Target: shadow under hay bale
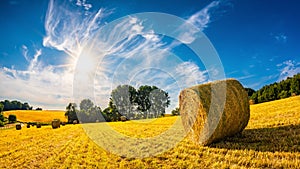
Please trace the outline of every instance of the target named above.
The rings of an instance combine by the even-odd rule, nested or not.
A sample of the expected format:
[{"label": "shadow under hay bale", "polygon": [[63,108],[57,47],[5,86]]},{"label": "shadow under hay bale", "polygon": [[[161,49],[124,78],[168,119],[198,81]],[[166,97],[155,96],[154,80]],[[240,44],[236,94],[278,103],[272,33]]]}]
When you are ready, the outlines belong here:
[{"label": "shadow under hay bale", "polygon": [[52,122],[52,127],[53,129],[60,128],[60,119],[54,119]]},{"label": "shadow under hay bale", "polygon": [[21,124],[16,124],[16,130],[21,130],[22,126],[21,128]]},{"label": "shadow under hay bale", "polygon": [[181,116],[184,127],[190,134],[191,139],[195,142],[202,145],[209,145],[226,137],[241,133],[248,123],[250,116],[250,110],[247,92],[237,80],[233,79],[228,79],[195,86],[185,89],[180,92],[179,100]]}]

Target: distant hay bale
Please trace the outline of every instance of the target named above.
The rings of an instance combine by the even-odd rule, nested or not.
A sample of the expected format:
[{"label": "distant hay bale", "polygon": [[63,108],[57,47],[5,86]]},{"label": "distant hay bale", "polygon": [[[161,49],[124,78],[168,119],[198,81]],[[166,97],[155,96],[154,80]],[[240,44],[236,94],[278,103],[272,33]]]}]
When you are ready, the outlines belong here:
[{"label": "distant hay bale", "polygon": [[121,116],[120,119],[123,123],[124,122],[127,120],[126,116]]},{"label": "distant hay bale", "polygon": [[247,126],[250,116],[250,111],[248,97],[246,90],[243,87],[236,79],[228,79],[200,85],[199,85],[182,90],[179,97],[180,111],[183,124],[186,131],[190,132],[191,139],[197,143],[203,145],[208,145],[226,137],[234,135],[241,132]]},{"label": "distant hay bale", "polygon": [[255,101],[251,99],[249,101],[250,106],[251,105],[255,104]]},{"label": "distant hay bale", "polygon": [[38,128],[41,128],[41,124],[37,123],[39,124],[36,124],[37,129]]},{"label": "distant hay bale", "polygon": [[27,128],[30,128],[30,124],[27,124]]},{"label": "distant hay bale", "polygon": [[61,125],[64,126],[66,125],[66,122],[62,122]]},{"label": "distant hay bale", "polygon": [[52,122],[52,127],[53,129],[60,128],[60,119],[54,119]]},{"label": "distant hay bale", "polygon": [[78,124],[78,120],[73,120],[73,124]]},{"label": "distant hay bale", "polygon": [[21,130],[22,126],[21,128],[21,124],[16,124],[16,130]]}]

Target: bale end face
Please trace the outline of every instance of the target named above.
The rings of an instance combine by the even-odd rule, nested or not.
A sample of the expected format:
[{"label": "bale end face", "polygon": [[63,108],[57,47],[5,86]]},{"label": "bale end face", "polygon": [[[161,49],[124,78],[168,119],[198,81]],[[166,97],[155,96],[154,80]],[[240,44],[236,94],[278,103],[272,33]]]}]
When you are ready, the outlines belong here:
[{"label": "bale end face", "polygon": [[22,126],[21,128],[21,124],[17,124],[16,126],[16,130],[21,130]]},{"label": "bale end face", "polygon": [[60,128],[60,120],[58,119],[54,119],[52,122],[52,127],[53,129]]},{"label": "bale end face", "polygon": [[122,122],[128,121],[127,120],[126,116],[121,116],[120,118]]}]

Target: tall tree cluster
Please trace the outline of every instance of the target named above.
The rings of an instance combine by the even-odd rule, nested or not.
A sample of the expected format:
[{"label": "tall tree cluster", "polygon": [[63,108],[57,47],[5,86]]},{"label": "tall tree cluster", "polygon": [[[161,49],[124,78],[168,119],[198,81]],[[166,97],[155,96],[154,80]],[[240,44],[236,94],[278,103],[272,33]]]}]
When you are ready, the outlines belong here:
[{"label": "tall tree cluster", "polygon": [[149,86],[147,85],[141,86],[137,89],[129,85],[120,85],[112,91],[111,96],[112,105],[108,106],[113,109],[122,115],[129,119],[156,118],[160,116],[164,116],[165,110],[170,104],[170,98],[168,93],[159,88],[155,86]]},{"label": "tall tree cluster", "polygon": [[[288,77],[288,78],[279,82],[276,82],[272,84],[263,86],[262,88],[255,92],[250,96],[250,99],[255,103],[261,103],[276,100],[286,98],[292,96],[299,95],[300,93],[300,72],[292,77]],[[249,90],[248,93],[249,95]]]},{"label": "tall tree cluster", "polygon": [[145,85],[140,87],[137,89],[129,85],[120,85],[111,92],[111,97],[107,107],[102,112],[101,108],[96,106],[91,100],[87,99],[82,100],[79,106],[80,110],[77,109],[77,105],[74,103],[70,103],[66,108],[66,112],[65,114],[68,118],[69,123],[72,123],[73,120],[79,120],[84,123],[85,122],[108,121],[119,121],[121,116],[124,116],[128,119],[135,119],[156,118],[165,115],[165,110],[170,104],[170,98],[167,92],[164,91],[155,86],[149,86]]}]

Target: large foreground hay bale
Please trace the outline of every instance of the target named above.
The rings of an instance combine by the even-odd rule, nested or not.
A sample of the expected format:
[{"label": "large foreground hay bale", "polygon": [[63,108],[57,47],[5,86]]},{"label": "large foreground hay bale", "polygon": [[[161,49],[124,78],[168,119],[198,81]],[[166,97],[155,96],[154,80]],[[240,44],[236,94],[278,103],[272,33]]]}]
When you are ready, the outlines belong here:
[{"label": "large foreground hay bale", "polygon": [[16,124],[16,130],[21,130],[22,126],[21,128],[21,124]]},{"label": "large foreground hay bale", "polygon": [[179,97],[180,108],[180,112],[184,127],[190,134],[192,140],[202,145],[208,145],[225,137],[232,136],[241,132],[247,126],[250,116],[250,111],[248,98],[246,90],[243,87],[236,79],[228,79],[226,80],[218,81],[210,83],[199,85],[182,90]]},{"label": "large foreground hay bale", "polygon": [[53,129],[60,128],[60,119],[54,119],[52,122],[52,127]]}]

